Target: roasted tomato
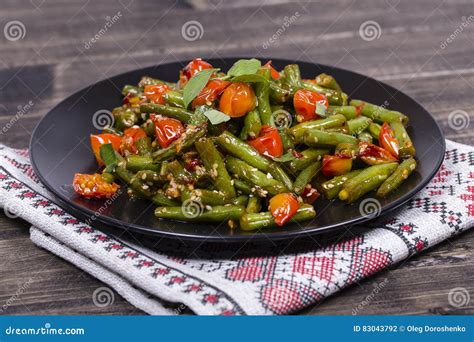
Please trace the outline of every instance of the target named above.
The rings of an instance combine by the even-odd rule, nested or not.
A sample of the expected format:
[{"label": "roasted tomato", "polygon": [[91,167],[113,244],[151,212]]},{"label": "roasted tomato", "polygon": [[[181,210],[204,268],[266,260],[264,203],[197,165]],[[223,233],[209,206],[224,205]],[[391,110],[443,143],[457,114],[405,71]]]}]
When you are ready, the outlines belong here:
[{"label": "roasted tomato", "polygon": [[219,108],[220,111],[232,117],[239,117],[243,116],[252,110],[256,107],[256,97],[252,87],[245,83],[240,83],[236,82],[238,83],[233,83],[225,89],[220,99]]},{"label": "roasted tomato", "polygon": [[277,129],[267,125],[263,125],[258,138],[246,141],[252,146],[261,154],[271,157],[280,157],[283,153],[283,144],[279,133]]},{"label": "roasted tomato", "polygon": [[200,93],[192,102],[192,106],[194,107],[207,104],[209,105],[217,99],[231,83],[230,82],[217,79],[213,79],[215,80],[210,80]]},{"label": "roasted tomato", "polygon": [[119,185],[115,183],[108,183],[104,180],[100,174],[84,174],[76,173],[74,177],[73,184],[74,191],[80,195],[86,198],[93,199],[110,198],[116,193],[119,188]]},{"label": "roasted tomato", "polygon": [[317,106],[316,103],[323,105],[327,109],[329,105],[327,98],[322,94],[305,89],[301,89],[296,92],[294,96],[293,103],[295,110],[297,114],[297,121],[302,122],[317,119],[321,117],[316,113]]},{"label": "roasted tomato", "polygon": [[393,131],[388,123],[385,122],[382,126],[380,131],[379,138],[379,142],[381,146],[382,147],[390,153],[394,158],[398,159],[399,157],[399,143],[395,136]]},{"label": "roasted tomato", "polygon": [[294,195],[290,193],[282,193],[276,195],[270,199],[269,204],[269,210],[274,218],[275,222],[279,227],[283,225],[290,220],[292,216],[296,213],[299,207],[299,203]]},{"label": "roasted tomato", "polygon": [[324,155],[322,163],[322,172],[324,176],[328,177],[332,177],[342,175],[350,171],[352,167],[352,158],[348,156],[342,155]]},{"label": "roasted tomato", "polygon": [[170,87],[164,84],[158,84],[156,85],[146,85],[144,88],[144,93],[147,99],[155,103],[159,104],[163,104],[165,103],[164,94],[170,90]]},{"label": "roasted tomato", "polygon": [[380,147],[370,143],[366,142],[359,142],[359,148],[358,157],[362,160],[369,165],[373,165],[393,162],[398,160],[391,155],[388,151]]},{"label": "roasted tomato", "polygon": [[184,128],[181,122],[178,120],[171,118],[155,115],[151,115],[150,117],[154,123],[156,136],[158,142],[161,147],[164,148],[170,145],[174,141],[178,139],[184,132]]},{"label": "roasted tomato", "polygon": [[262,67],[270,69],[272,79],[274,79],[276,80],[280,78],[280,74],[272,65],[272,61],[270,60]]},{"label": "roasted tomato", "polygon": [[99,165],[104,165],[104,164],[100,155],[100,149],[103,144],[112,144],[113,150],[120,151],[121,142],[123,137],[113,134],[107,133],[102,133],[104,134],[90,135],[91,147]]},{"label": "roasted tomato", "polygon": [[146,133],[142,128],[138,127],[132,127],[125,129],[120,148],[122,154],[137,154],[138,150],[136,144],[139,139],[147,137]]},{"label": "roasted tomato", "polygon": [[182,87],[197,73],[205,69],[210,69],[214,67],[210,64],[204,61],[200,58],[196,58],[198,59],[194,59],[190,62],[180,71],[180,75],[179,84]]},{"label": "roasted tomato", "polygon": [[312,184],[307,184],[302,193],[301,196],[302,197],[304,202],[309,204],[313,204],[319,197],[320,195],[316,188],[314,188],[310,185]]}]

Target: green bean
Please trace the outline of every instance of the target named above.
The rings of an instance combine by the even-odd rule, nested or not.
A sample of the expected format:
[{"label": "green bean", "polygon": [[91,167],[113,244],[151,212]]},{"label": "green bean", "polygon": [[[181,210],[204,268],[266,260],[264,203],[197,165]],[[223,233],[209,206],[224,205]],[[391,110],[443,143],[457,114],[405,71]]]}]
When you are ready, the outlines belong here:
[{"label": "green bean", "polygon": [[136,173],[136,176],[143,181],[147,182],[148,183],[158,183],[163,181],[164,180],[160,175],[158,172],[150,170],[141,170]]},{"label": "green bean", "polygon": [[344,184],[347,180],[352,178],[356,176],[362,172],[362,170],[355,170],[343,175],[337,176],[321,184],[320,189],[321,191],[328,200],[331,200],[337,197]]},{"label": "green bean", "polygon": [[357,108],[353,106],[329,106],[326,112],[328,116],[329,115],[334,115],[338,114],[343,115],[348,120],[357,118],[359,115]]},{"label": "green bean", "polygon": [[394,121],[394,122],[389,123],[393,131],[395,136],[399,143],[399,154],[401,158],[406,158],[414,156],[416,151],[411,139],[402,123]]},{"label": "green bean", "polygon": [[114,182],[115,180],[115,176],[111,173],[104,171],[103,171],[101,175],[103,180],[108,183],[110,184]]},{"label": "green bean", "polygon": [[322,73],[316,77],[316,83],[321,86],[325,88],[327,88],[335,90],[339,92],[343,92],[341,88],[333,76]]},{"label": "green bean", "polygon": [[183,95],[181,92],[173,90],[169,90],[171,91],[167,91],[164,95],[164,99],[167,105],[174,107],[185,108],[184,104]]},{"label": "green bean", "polygon": [[160,172],[160,177],[167,179],[171,182],[173,179],[177,183],[182,184],[186,184],[195,183],[196,181],[192,174],[188,172],[180,161],[176,159],[170,162],[163,162]]},{"label": "green bean", "polygon": [[368,128],[368,131],[374,139],[378,140],[379,138],[381,127],[379,124],[375,123],[371,123]]},{"label": "green bean", "polygon": [[211,176],[216,186],[226,197],[231,198],[235,197],[236,193],[230,177],[228,173],[225,165],[222,159],[220,154],[214,145],[211,139],[207,138],[202,138],[195,143],[195,146],[199,154],[204,165]]},{"label": "green bean", "polygon": [[206,134],[206,126],[194,126],[188,125],[186,131],[182,134],[180,138],[174,141],[167,147],[156,151],[152,153],[152,155],[154,162],[157,162],[171,158],[176,157],[176,155],[181,153],[192,147],[194,143]]},{"label": "green bean", "polygon": [[288,128],[282,128],[278,130],[281,138],[284,150],[284,151],[293,150],[295,146],[294,144],[293,137],[290,133]]},{"label": "green bean", "polygon": [[125,85],[122,89],[122,95],[125,96],[129,94],[130,93],[134,95],[138,95],[143,94],[143,89],[140,87],[135,86],[131,85]]},{"label": "green bean", "polygon": [[367,129],[370,124],[372,121],[370,118],[363,116],[357,118],[349,120],[345,123],[348,129],[350,134],[356,135],[362,132],[366,129]]},{"label": "green bean", "polygon": [[294,173],[296,173],[307,167],[311,164],[322,159],[323,155],[331,153],[329,149],[307,148],[309,149],[304,150],[300,152],[301,156],[290,161],[286,163],[287,167]]},{"label": "green bean", "polygon": [[147,119],[141,126],[142,128],[146,133],[148,137],[150,137],[154,138],[155,136],[155,126],[152,120],[151,119]]},{"label": "green bean", "polygon": [[281,86],[274,82],[270,82],[270,89],[269,93],[271,101],[274,103],[278,104],[282,104],[286,103],[289,99],[291,95],[291,92],[287,89],[282,88]]},{"label": "green bean", "polygon": [[285,83],[289,88],[292,94],[293,94],[298,90],[301,88],[302,84],[301,76],[299,66],[296,64],[290,64],[285,66],[283,71],[284,75],[284,81]]},{"label": "green bean", "polygon": [[236,205],[247,206],[247,205],[249,198],[249,197],[245,195],[241,195],[231,200],[230,202],[232,205]]},{"label": "green bean", "polygon": [[377,191],[377,196],[381,197],[385,197],[390,193],[398,188],[408,177],[415,169],[417,164],[414,158],[410,157],[402,162],[396,169],[382,184]]},{"label": "green bean", "polygon": [[247,214],[248,213],[256,213],[260,212],[261,208],[261,200],[260,198],[256,196],[251,196],[253,197],[249,197],[246,209]]},{"label": "green bean", "polygon": [[241,180],[237,179],[233,179],[234,186],[237,191],[243,194],[244,194],[248,195],[252,193],[252,189],[251,191],[252,186],[245,182]]},{"label": "green bean", "polygon": [[130,181],[129,186],[133,191],[133,193],[137,195],[142,198],[148,199],[152,198],[154,194],[149,185],[145,184],[142,180],[135,176],[133,176]]},{"label": "green bean", "polygon": [[227,204],[229,201],[229,197],[226,196],[223,192],[214,190],[200,189],[196,189],[192,191],[191,192],[191,199],[195,199],[200,202],[206,205],[220,205]]},{"label": "green bean", "polygon": [[359,148],[358,144],[346,143],[341,143],[336,146],[335,150],[335,154],[340,155],[347,157],[354,158],[358,155],[359,149]]},{"label": "green bean", "polygon": [[126,158],[126,168],[132,172],[136,172],[142,170],[146,170],[159,171],[161,167],[159,163],[155,163],[153,159],[150,157],[143,156],[137,155],[131,155],[127,157]]},{"label": "green bean", "polygon": [[[264,228],[275,227],[276,225],[274,218],[270,212],[261,212],[259,213],[248,213],[241,216],[240,221],[240,228],[245,231],[251,231],[260,229]],[[295,215],[291,218],[290,223],[300,222],[313,219],[316,215],[315,209],[312,205],[302,204]]]},{"label": "green bean", "polygon": [[329,132],[313,129],[307,131],[304,137],[304,142],[306,145],[315,147],[323,145],[326,146],[328,145],[335,146],[341,143],[346,143],[357,144],[358,140],[353,136],[340,133],[333,132]]},{"label": "green bean", "polygon": [[157,191],[153,197],[152,196],[151,200],[155,205],[162,206],[168,206],[166,207],[174,206],[178,206],[179,204],[179,202],[171,198],[170,198],[163,193],[163,191]]},{"label": "green bean", "polygon": [[142,113],[153,113],[158,114],[176,119],[181,121],[187,123],[192,119],[193,113],[183,108],[173,107],[166,105],[156,104],[150,103],[146,103],[139,106]]},{"label": "green bean", "polygon": [[405,126],[408,122],[408,117],[400,112],[388,110],[384,107],[375,105],[364,101],[358,100],[351,100],[349,105],[361,107],[361,114],[370,118],[375,121],[380,123],[387,122],[397,121],[402,122]]},{"label": "green bean", "polygon": [[223,206],[215,206],[208,210],[204,208],[180,206],[167,207],[157,207],[155,210],[155,215],[159,218],[171,219],[192,222],[214,222],[219,223],[225,220],[239,220],[241,216],[245,213],[245,209],[243,206],[233,205],[225,205]]},{"label": "green bean", "polygon": [[326,96],[330,105],[335,105],[340,106],[344,105],[344,99],[342,95],[336,91],[331,89],[324,88],[318,85],[308,81],[302,81],[302,87],[311,91],[317,92],[322,94]]},{"label": "green bean", "polygon": [[226,164],[229,171],[234,174],[241,179],[250,183],[259,188],[265,190],[259,194],[263,197],[265,197],[267,191],[271,195],[275,195],[282,192],[288,192],[288,189],[280,182],[272,177],[268,177],[268,174],[264,174],[256,168],[246,163],[246,162],[231,156],[228,156],[226,160]]},{"label": "green bean", "polygon": [[371,143],[373,142],[373,138],[371,134],[369,132],[365,131],[360,133],[359,133],[357,137],[359,140],[360,141]]},{"label": "green bean", "polygon": [[265,78],[266,82],[257,82],[255,85],[255,91],[258,101],[257,106],[261,121],[262,125],[275,126],[269,99],[270,85],[270,69],[266,68],[261,68],[256,73],[261,75]]},{"label": "green bean", "polygon": [[291,191],[293,188],[293,183],[291,179],[283,169],[284,168],[280,167],[277,163],[272,163],[268,171],[272,177],[281,182],[287,189]]},{"label": "green bean", "polygon": [[319,161],[314,163],[313,163],[301,171],[297,177],[294,183],[294,192],[300,195],[301,195],[307,184],[311,183],[312,180],[317,174],[321,168],[321,162]]},{"label": "green bean", "polygon": [[151,146],[151,141],[149,137],[145,137],[138,139],[136,142],[136,147],[140,156],[150,156],[151,154],[152,149]]},{"label": "green bean", "polygon": [[153,85],[164,84],[172,88],[176,88],[176,84],[174,83],[161,80],[147,76],[143,76],[140,81],[139,84],[140,87],[144,87],[146,85]]},{"label": "green bean", "polygon": [[388,163],[386,164],[382,164],[371,166],[365,169],[359,174],[345,182],[342,189],[339,193],[339,199],[348,201],[350,203],[355,201],[366,193],[376,189],[394,172],[398,165],[398,163]]},{"label": "green bean", "polygon": [[112,112],[115,119],[114,126],[117,130],[122,131],[138,123],[139,118],[138,117],[138,116],[133,109],[129,108],[128,108],[118,107],[120,108],[115,108]]},{"label": "green bean", "polygon": [[311,129],[325,129],[342,126],[346,122],[346,118],[342,115],[336,114],[323,119],[308,121],[298,124],[290,128],[290,133],[293,135],[295,143],[302,143],[303,139],[306,132]]},{"label": "green bean", "polygon": [[244,140],[256,138],[259,135],[262,125],[259,112],[256,108],[248,113],[246,115],[244,119],[244,125],[241,131],[240,135],[240,139]]}]

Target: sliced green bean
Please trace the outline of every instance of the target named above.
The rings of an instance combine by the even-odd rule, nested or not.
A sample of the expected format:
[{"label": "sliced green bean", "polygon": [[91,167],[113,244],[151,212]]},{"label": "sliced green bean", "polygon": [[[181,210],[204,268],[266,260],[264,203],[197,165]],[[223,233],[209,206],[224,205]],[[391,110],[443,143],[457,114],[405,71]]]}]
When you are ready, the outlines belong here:
[{"label": "sliced green bean", "polygon": [[[251,231],[271,227],[275,227],[276,225],[274,218],[270,212],[262,212],[258,213],[248,213],[241,216],[240,221],[240,228],[245,231]],[[306,204],[302,204],[295,215],[291,218],[290,223],[299,222],[310,220],[316,217],[316,212],[313,206]]]},{"label": "sliced green bean", "polygon": [[161,206],[165,206],[169,207],[174,206],[178,206],[179,204],[179,202],[165,195],[164,192],[159,190],[160,191],[157,191],[151,199],[152,202],[156,205]]},{"label": "sliced green bean", "polygon": [[160,171],[161,166],[159,163],[155,163],[153,159],[153,158],[145,156],[135,155],[131,155],[127,157],[126,158],[126,168],[132,172],[136,172],[141,170],[145,170]]},{"label": "sliced green bean", "polygon": [[337,176],[321,184],[320,188],[325,197],[329,200],[331,200],[337,197],[344,184],[347,180],[352,178],[358,175],[363,170],[355,170],[343,175]]},{"label": "sliced green bean", "polygon": [[256,72],[261,75],[265,78],[266,82],[257,82],[255,85],[255,91],[258,101],[257,106],[261,121],[262,125],[275,126],[269,99],[270,85],[270,69],[266,68],[261,68]]},{"label": "sliced green bean", "polygon": [[354,119],[348,120],[346,123],[349,133],[350,134],[356,135],[366,130],[372,121],[370,118],[363,116]]},{"label": "sliced green bean", "polygon": [[300,195],[303,191],[305,188],[307,184],[311,183],[312,179],[317,175],[321,168],[321,162],[319,161],[320,162],[315,162],[308,166],[300,172],[295,181],[293,185],[293,191],[298,194]]},{"label": "sliced green bean", "polygon": [[256,138],[259,135],[262,125],[259,112],[257,108],[247,113],[244,119],[244,125],[241,131],[240,135],[240,139],[244,140]]},{"label": "sliced green bean", "polygon": [[315,129],[325,129],[342,126],[346,121],[346,117],[340,114],[336,114],[323,119],[308,121],[298,124],[290,128],[290,133],[293,135],[295,143],[297,144],[302,142],[305,134],[308,130]]},{"label": "sliced green bean", "polygon": [[232,179],[233,183],[236,190],[242,192],[240,193],[248,195],[252,193],[252,189],[251,191],[252,186],[249,184],[241,180],[237,179]]},{"label": "sliced green bean", "polygon": [[399,154],[401,158],[406,158],[415,156],[416,151],[411,139],[405,128],[402,123],[394,121],[394,122],[389,123],[393,131],[395,136],[399,143]]},{"label": "sliced green bean", "polygon": [[144,104],[140,105],[140,112],[145,113],[153,113],[158,114],[179,120],[185,123],[187,123],[192,119],[193,113],[183,108],[174,107],[166,105],[157,104],[149,103]]},{"label": "sliced green bean", "polygon": [[262,207],[261,205],[261,201],[260,197],[254,196],[250,197],[249,197],[246,209],[247,214],[248,213],[256,213],[260,212]]},{"label": "sliced green bean", "polygon": [[415,159],[410,157],[410,158],[403,161],[396,169],[382,184],[377,191],[377,196],[384,197],[399,187],[408,177],[416,168],[416,163]]},{"label": "sliced green bean", "polygon": [[302,81],[302,87],[311,91],[317,92],[322,94],[326,96],[330,105],[335,105],[340,106],[344,105],[344,100],[343,95],[334,90],[325,88],[311,82],[307,81]]},{"label": "sliced green bean", "polygon": [[214,222],[219,223],[228,220],[239,220],[241,216],[245,213],[245,209],[243,206],[233,205],[215,206],[209,209],[208,211],[206,207],[200,207],[198,203],[196,206],[187,206],[159,207],[155,209],[155,214],[158,218],[171,219],[192,222]]},{"label": "sliced green bean", "polygon": [[348,120],[354,119],[358,117],[359,113],[356,107],[352,106],[329,106],[326,112],[328,116],[329,115],[334,115],[338,114],[343,115]]},{"label": "sliced green bean", "polygon": [[180,138],[174,141],[167,147],[156,151],[152,153],[152,155],[154,162],[159,162],[171,158],[176,157],[176,155],[184,152],[193,146],[195,142],[206,134],[206,126],[194,126],[188,125],[187,129]]},{"label": "sliced green bean", "polygon": [[295,174],[307,167],[311,164],[320,160],[321,160],[324,155],[330,153],[329,149],[309,148],[298,153],[301,155],[301,156],[290,161],[286,163],[287,167]]},{"label": "sliced green bean", "polygon": [[340,133],[333,132],[329,132],[313,129],[309,130],[305,133],[304,139],[304,143],[309,146],[317,147],[322,145],[325,146],[335,146],[341,143],[346,143],[357,144],[358,142],[357,138],[353,137],[353,136]]},{"label": "sliced green bean", "polygon": [[408,117],[402,113],[395,111],[388,110],[384,107],[375,105],[364,101],[358,100],[351,100],[349,105],[361,107],[361,114],[370,118],[375,121],[380,123],[387,122],[397,121],[402,122],[405,126],[408,122]]}]

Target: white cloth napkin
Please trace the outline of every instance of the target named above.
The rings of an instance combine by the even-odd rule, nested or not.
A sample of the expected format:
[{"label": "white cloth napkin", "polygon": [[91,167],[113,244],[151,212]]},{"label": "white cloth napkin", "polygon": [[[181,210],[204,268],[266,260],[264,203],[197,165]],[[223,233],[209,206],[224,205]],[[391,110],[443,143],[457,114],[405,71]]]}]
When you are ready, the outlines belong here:
[{"label": "white cloth napkin", "polygon": [[[40,184],[31,167],[26,150],[13,150],[0,144],[0,203],[9,217],[20,217],[31,223],[31,239],[37,245],[48,250],[101,280],[135,306],[150,314],[181,314],[187,307],[197,314],[212,315],[259,315],[288,314],[308,306],[344,288],[442,241],[474,226],[474,147],[447,141],[446,157],[443,166],[430,184],[399,210],[367,225],[364,233],[342,232],[344,238],[324,245],[312,238],[287,245],[262,247],[251,244],[241,247],[208,245],[199,249],[168,241],[146,247],[147,239],[120,238],[87,225],[69,214],[56,204],[51,194]],[[97,296],[98,306],[111,293]]]}]

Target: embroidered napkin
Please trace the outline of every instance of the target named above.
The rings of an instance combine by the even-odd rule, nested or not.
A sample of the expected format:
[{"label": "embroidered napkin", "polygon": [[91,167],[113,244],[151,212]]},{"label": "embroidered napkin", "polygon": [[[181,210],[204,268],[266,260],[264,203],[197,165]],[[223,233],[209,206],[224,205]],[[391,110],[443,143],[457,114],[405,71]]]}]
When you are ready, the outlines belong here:
[{"label": "embroidered napkin", "polygon": [[320,240],[311,239],[262,248],[252,244],[236,247],[209,245],[197,249],[195,245],[188,246],[170,241],[153,242],[112,231],[106,232],[93,228],[69,214],[56,204],[50,193],[40,184],[31,167],[27,151],[11,149],[0,144],[0,203],[9,217],[20,217],[31,223],[31,238],[34,243],[65,259],[104,282],[109,287],[99,288],[93,299],[97,306],[106,305],[113,295],[112,288],[132,304],[150,314],[181,314],[188,308],[197,314],[212,315],[267,315],[292,313],[310,305],[344,288],[442,241],[474,226],[474,148],[447,140],[447,149],[444,164],[430,184],[400,209],[366,226],[365,232],[356,234],[352,231],[338,233],[344,237],[331,243],[320,244]]}]

